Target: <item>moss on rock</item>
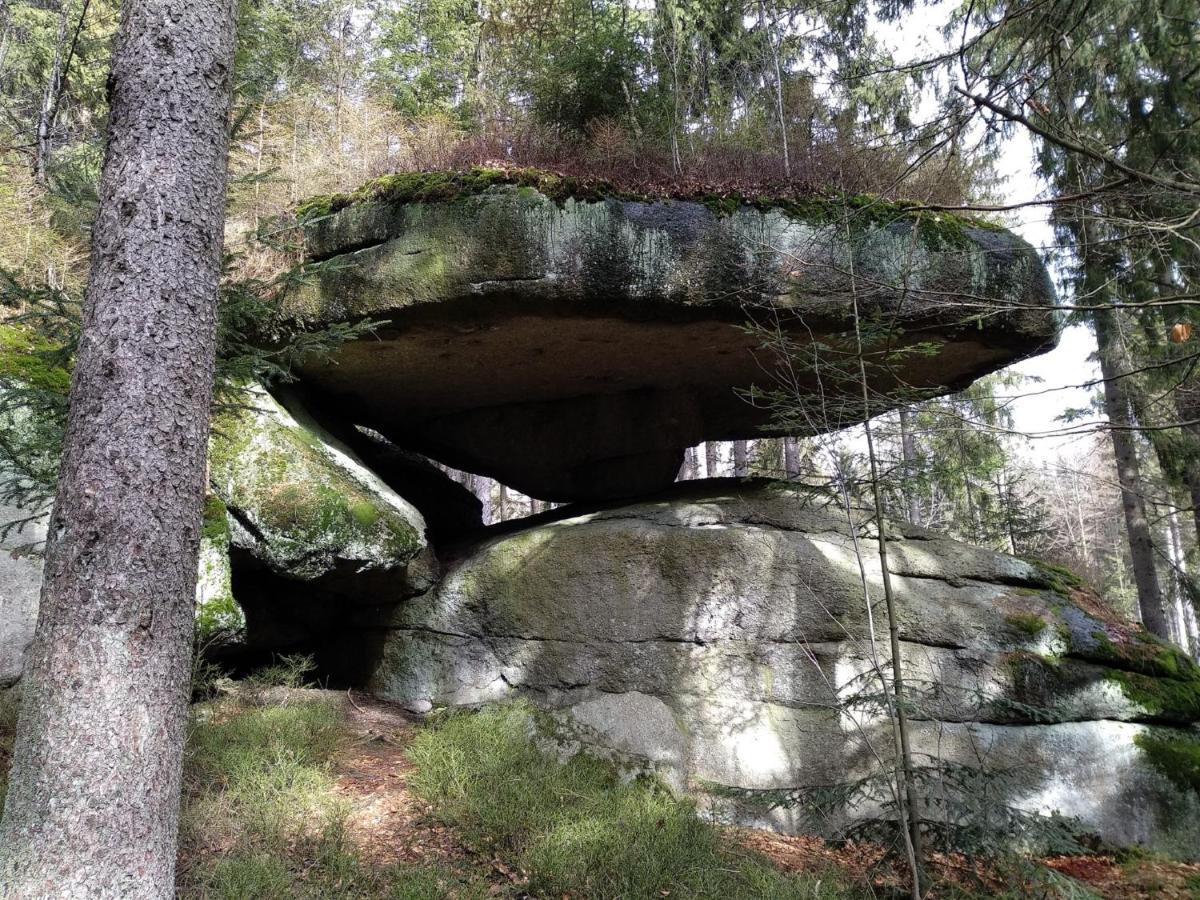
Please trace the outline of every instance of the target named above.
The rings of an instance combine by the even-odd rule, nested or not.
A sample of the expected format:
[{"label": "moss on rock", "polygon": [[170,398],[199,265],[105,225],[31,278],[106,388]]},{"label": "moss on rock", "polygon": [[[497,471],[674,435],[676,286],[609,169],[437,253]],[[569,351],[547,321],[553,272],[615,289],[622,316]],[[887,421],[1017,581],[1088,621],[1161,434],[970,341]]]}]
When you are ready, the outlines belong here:
[{"label": "moss on rock", "polygon": [[424,524],[419,514],[347,453],[313,430],[315,426],[299,421],[263,390],[252,390],[250,408],[220,416],[215,424],[210,453],[212,479],[223,499],[248,524],[253,552],[278,573],[305,580],[320,577],[342,561],[353,561],[358,568],[401,568],[424,548]]},{"label": "moss on rock", "polygon": [[523,192],[540,194],[555,202],[616,200],[649,202],[671,200],[699,203],[718,215],[728,216],[747,206],[763,211],[776,210],[811,224],[833,225],[846,220],[854,231],[883,228],[900,221],[916,223],[920,239],[927,248],[968,248],[972,245],[967,228],[997,229],[991,222],[922,209],[917,203],[887,200],[871,195],[749,196],[692,188],[651,193],[624,190],[604,179],[569,176],[531,168],[500,168],[476,166],[464,171],[430,171],[393,173],[372,179],[351,192],[315,196],[299,204],[295,212],[302,222],[324,217],[360,203],[379,202],[395,204],[445,202],[479,194],[499,186],[515,186]]},{"label": "moss on rock", "polygon": [[1200,739],[1165,729],[1154,729],[1135,738],[1135,743],[1146,756],[1151,766],[1182,789],[1200,793]]},{"label": "moss on rock", "polygon": [[195,618],[197,639],[201,646],[215,640],[228,641],[241,635],[245,628],[245,618],[241,608],[234,598],[232,588],[232,571],[229,556],[231,537],[226,506],[217,495],[209,495],[203,505],[202,534],[198,571]]},{"label": "moss on rock", "polygon": [[1083,588],[1085,583],[1081,577],[1066,567],[1040,560],[1029,560],[1035,571],[1039,583],[1048,589],[1067,597],[1074,591]]},{"label": "moss on rock", "polygon": [[1016,630],[1031,637],[1037,637],[1048,628],[1048,624],[1042,616],[1032,613],[1015,613],[1006,617],[1006,622]]},{"label": "moss on rock", "polygon": [[11,324],[0,324],[0,378],[12,379],[32,388],[41,389],[66,394],[69,388],[70,372],[59,360],[61,349],[23,326]]},{"label": "moss on rock", "polygon": [[1157,677],[1116,669],[1109,669],[1108,678],[1119,686],[1128,699],[1136,703],[1156,718],[1171,722],[1188,723],[1200,720],[1200,679],[1181,680],[1167,677]]}]

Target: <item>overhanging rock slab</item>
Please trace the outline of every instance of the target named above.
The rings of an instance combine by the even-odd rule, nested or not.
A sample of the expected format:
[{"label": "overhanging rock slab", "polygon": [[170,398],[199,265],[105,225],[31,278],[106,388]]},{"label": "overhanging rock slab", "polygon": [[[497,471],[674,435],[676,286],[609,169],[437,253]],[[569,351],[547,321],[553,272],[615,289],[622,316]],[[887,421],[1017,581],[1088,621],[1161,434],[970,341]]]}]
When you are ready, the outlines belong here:
[{"label": "overhanging rock slab", "polygon": [[[846,373],[856,304],[862,316],[875,413],[904,399],[962,388],[979,376],[1050,347],[1056,334],[1052,287],[1035,251],[1008,231],[880,203],[843,207],[819,201],[718,210],[696,201],[550,198],[530,186],[500,185],[436,202],[366,200],[336,212],[309,228],[310,253],[334,266],[288,299],[288,314],[316,326],[367,319],[386,322],[374,336],[355,341],[302,371],[313,412],[348,417],[395,442],[466,470],[489,475],[539,498],[561,501],[630,496],[661,488],[673,480],[685,448],[700,441],[761,437],[772,415],[738,395],[753,386],[771,390],[785,378],[801,399],[821,393],[824,400],[803,422],[777,427],[773,433],[827,430],[862,419],[862,404],[830,402],[860,395]],[[803,359],[785,364],[763,339],[777,328]]]}]

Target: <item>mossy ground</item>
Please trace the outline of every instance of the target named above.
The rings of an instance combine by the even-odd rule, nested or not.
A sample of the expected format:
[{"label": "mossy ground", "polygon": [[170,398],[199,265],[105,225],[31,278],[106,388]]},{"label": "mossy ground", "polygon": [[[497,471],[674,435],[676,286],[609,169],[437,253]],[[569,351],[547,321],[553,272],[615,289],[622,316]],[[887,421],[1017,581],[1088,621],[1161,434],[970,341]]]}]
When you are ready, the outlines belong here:
[{"label": "mossy ground", "polygon": [[482,193],[498,186],[511,185],[525,192],[540,194],[555,202],[615,200],[636,201],[676,200],[700,203],[719,215],[732,215],[745,206],[763,211],[776,210],[811,224],[834,225],[844,221],[855,231],[878,229],[897,223],[915,223],[923,244],[929,249],[970,248],[973,244],[965,229],[970,228],[997,229],[995,223],[920,209],[919,204],[886,200],[870,195],[822,195],[782,197],[742,196],[698,188],[649,194],[624,190],[606,180],[575,177],[529,168],[494,168],[477,166],[464,171],[434,171],[394,173],[370,180],[352,192],[312,197],[295,208],[300,221],[313,221],[363,202],[408,203],[446,202]]},{"label": "mossy ground", "polygon": [[485,880],[452,864],[377,865],[363,852],[353,833],[350,802],[340,789],[338,761],[348,742],[344,708],[337,697],[270,687],[270,681],[294,684],[295,665],[259,677],[252,689],[236,698],[198,708],[192,725],[185,763],[185,790],[182,814],[178,896],[183,900],[318,900],[337,897],[358,900],[436,900],[440,898],[482,898],[487,895]]}]

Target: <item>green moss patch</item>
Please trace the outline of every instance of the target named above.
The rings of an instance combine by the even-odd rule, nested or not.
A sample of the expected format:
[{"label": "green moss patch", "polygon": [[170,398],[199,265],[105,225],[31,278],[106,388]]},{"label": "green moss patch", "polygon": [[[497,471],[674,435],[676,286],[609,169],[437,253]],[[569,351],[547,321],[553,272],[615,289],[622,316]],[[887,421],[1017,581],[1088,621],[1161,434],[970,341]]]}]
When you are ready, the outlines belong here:
[{"label": "green moss patch", "polygon": [[1069,596],[1072,592],[1085,588],[1085,583],[1082,578],[1068,568],[1055,564],[1038,560],[1027,560],[1034,569],[1036,579],[1039,584],[1064,596]]},{"label": "green moss patch", "polygon": [[1135,743],[1147,757],[1152,767],[1164,775],[1180,788],[1200,793],[1200,738],[1168,733],[1164,730],[1155,730],[1135,737]]},{"label": "green moss patch", "polygon": [[205,500],[202,523],[202,535],[204,539],[219,544],[227,544],[230,536],[227,509],[223,501],[215,495],[209,495]]},{"label": "green moss patch", "polygon": [[398,204],[444,202],[477,195],[499,186],[511,185],[531,197],[535,191],[555,202],[617,200],[646,202],[673,200],[700,203],[719,215],[732,215],[745,206],[763,211],[777,210],[793,218],[814,224],[832,225],[848,220],[853,230],[880,229],[898,222],[915,223],[922,242],[929,249],[973,247],[967,228],[995,229],[999,227],[989,222],[920,209],[917,203],[885,200],[868,194],[796,197],[745,196],[696,188],[647,193],[626,190],[603,179],[571,176],[535,169],[474,167],[465,171],[432,171],[396,173],[375,178],[351,192],[317,196],[302,202],[295,211],[301,221],[319,219],[360,203],[379,202]]},{"label": "green moss patch", "polygon": [[250,400],[259,410],[249,409],[221,416],[215,423],[210,458],[213,483],[226,503],[251,520],[261,533],[263,552],[269,556],[273,566],[296,577],[307,578],[322,575],[335,557],[346,556],[384,566],[401,565],[423,548],[422,535],[403,513],[346,468],[315,434],[290,417],[267,393],[255,392]]},{"label": "green moss patch", "polygon": [[1134,632],[1131,639],[1114,641],[1108,631],[1096,630],[1091,634],[1096,646],[1078,654],[1141,675],[1180,680],[1200,685],[1200,668],[1180,649],[1164,642],[1143,630]]},{"label": "green moss patch", "polygon": [[1016,630],[1031,637],[1037,637],[1049,627],[1045,619],[1034,613],[1016,613],[1006,617],[1006,622]]},{"label": "green moss patch", "polygon": [[1143,708],[1154,717],[1167,721],[1184,724],[1200,721],[1200,679],[1186,680],[1150,676],[1134,672],[1110,669],[1107,674],[1108,679],[1119,685],[1126,697]]},{"label": "green moss patch", "polygon": [[70,373],[62,363],[61,349],[22,326],[10,324],[0,324],[0,377],[15,380],[29,387],[65,394],[69,391]]}]

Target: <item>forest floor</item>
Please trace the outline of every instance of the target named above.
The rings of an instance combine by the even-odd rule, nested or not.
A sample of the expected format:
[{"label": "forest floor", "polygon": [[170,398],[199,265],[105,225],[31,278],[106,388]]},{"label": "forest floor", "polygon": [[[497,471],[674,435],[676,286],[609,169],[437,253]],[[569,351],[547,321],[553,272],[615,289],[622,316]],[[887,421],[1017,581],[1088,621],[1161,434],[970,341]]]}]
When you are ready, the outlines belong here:
[{"label": "forest floor", "polygon": [[[186,761],[178,896],[183,900],[275,900],[345,898],[368,900],[477,900],[653,898],[812,898],[816,900],[905,897],[903,868],[874,844],[835,845],[817,838],[713,826],[696,818],[689,807],[650,785],[620,783],[604,765],[579,758],[564,767],[546,758],[528,741],[527,720],[508,711],[456,717],[429,728],[396,706],[360,694],[278,687],[238,689],[196,708]],[[930,868],[935,898],[1099,897],[1126,900],[1200,898],[1200,866],[1135,854],[1122,859],[1103,855],[1060,857],[1001,867],[953,855],[936,855]],[[6,770],[12,731],[12,707],[0,708],[0,773]]]},{"label": "forest floor", "polygon": [[[715,835],[714,858],[751,866],[726,884],[675,882],[669,872],[653,872],[663,886],[652,891],[628,881],[642,860],[623,857],[594,833],[580,838],[581,821],[591,829],[612,810],[585,800],[569,829],[554,831],[554,840],[588,844],[588,851],[560,858],[528,849],[538,841],[537,827],[558,812],[539,813],[537,793],[498,797],[504,790],[489,790],[485,802],[472,799],[471,781],[488,775],[470,767],[472,754],[499,756],[499,771],[521,779],[528,756],[503,758],[514,751],[494,731],[509,726],[497,718],[486,731],[462,729],[446,738],[421,737],[433,731],[393,705],[360,694],[276,689],[251,703],[239,698],[222,716],[242,717],[280,708],[305,709],[317,703],[334,709],[334,733],[323,768],[324,814],[335,811],[333,862],[327,834],[285,840],[277,895],[268,878],[243,884],[235,869],[248,841],[186,842],[181,863],[181,897],[324,896],[411,898],[638,897],[788,897],[841,898],[905,896],[902,867],[888,860],[882,848],[868,844],[834,845],[813,837],[791,837],[748,829],[699,826]],[[937,885],[931,897],[1097,896],[1107,898],[1200,898],[1200,867],[1141,855],[1122,860],[1109,856],[1057,857],[1021,869],[1060,873],[1077,881],[1037,878],[951,855],[938,855],[930,868]],[[638,797],[616,817],[621,843],[659,840],[639,834],[637,818],[647,798]],[[565,808],[596,785],[586,773],[569,782],[555,780],[549,790]],[[672,851],[686,855],[707,838],[687,829],[673,839]],[[676,801],[655,799],[651,813],[660,832]],[[605,865],[623,868],[624,882],[606,882]],[[765,880],[755,867],[764,863],[775,871]],[[545,775],[563,767],[544,760]],[[423,778],[422,767],[439,770]],[[597,869],[581,877],[580,869]]]}]

